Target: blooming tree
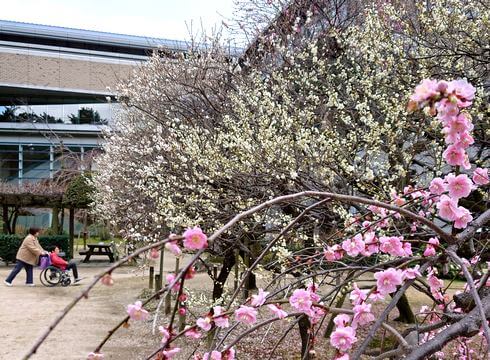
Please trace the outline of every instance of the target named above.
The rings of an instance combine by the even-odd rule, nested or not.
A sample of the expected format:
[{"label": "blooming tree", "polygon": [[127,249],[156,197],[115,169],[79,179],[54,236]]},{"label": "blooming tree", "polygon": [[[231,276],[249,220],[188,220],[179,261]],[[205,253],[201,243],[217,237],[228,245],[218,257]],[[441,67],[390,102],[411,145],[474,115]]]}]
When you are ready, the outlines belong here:
[{"label": "blooming tree", "polygon": [[[396,195],[390,202],[382,202],[363,197],[316,191],[307,191],[274,198],[240,213],[208,238],[199,227],[188,228],[182,236],[174,235],[138,250],[136,254],[173,243],[195,253],[182,270],[168,279],[168,285],[151,298],[171,290],[178,294],[173,313],[159,328],[162,338],[156,350],[146,358],[170,359],[176,356],[186,347],[195,347],[193,359],[235,359],[240,341],[270,323],[306,321],[309,336],[302,357],[309,358],[319,351],[333,359],[357,359],[364,355],[379,359],[403,356],[407,359],[423,359],[433,354],[444,357],[440,350],[453,352],[459,358],[470,358],[487,355],[490,336],[488,321],[490,317],[489,265],[478,278],[473,277],[471,269],[479,258],[466,259],[456,253],[464,243],[477,236],[477,231],[490,221],[490,209],[473,220],[471,212],[459,203],[478,187],[487,186],[490,182],[487,168],[474,168],[468,160],[469,139],[472,135],[472,120],[466,112],[473,102],[475,90],[466,80],[441,81],[424,80],[416,87],[408,105],[412,112],[422,110],[440,122],[440,131],[448,143],[442,157],[448,164],[457,161],[444,179],[432,179],[430,187]],[[257,293],[245,299],[238,299],[239,287],[221,306],[214,306],[210,312],[195,317],[195,322],[181,330],[176,329],[174,316],[188,296],[183,283],[194,276],[193,266],[209,245],[243,220],[278,204],[301,198],[311,204],[271,239],[252,265],[246,271],[253,271],[278,241],[288,233],[301,218],[326,202],[354,204],[363,209],[362,218],[342,226],[311,253],[302,248],[287,256],[288,266],[280,272],[273,273]],[[403,330],[393,327],[388,318],[399,299],[410,288],[428,295],[432,304],[421,308],[416,326]],[[472,301],[462,304],[449,296],[448,287],[439,277],[435,265],[441,261],[450,261],[460,269],[467,281],[464,291]],[[143,308],[149,300],[128,305],[127,316],[87,358],[102,359],[101,348],[117,328],[128,322],[145,320],[151,315]],[[368,345],[381,327],[393,336],[397,344],[391,347],[368,350]],[[110,286],[110,273],[129,258],[125,258],[102,273],[67,309],[72,308],[100,280]],[[328,342],[332,350],[320,348],[318,337],[326,318],[331,318],[334,325]],[[26,358],[32,354],[67,312],[66,310],[38,340]],[[336,293],[347,284],[349,301],[335,305]],[[400,232],[406,222],[416,222],[420,232]],[[448,231],[435,224],[436,217],[448,221],[452,230]],[[470,338],[480,334],[481,345],[473,350],[469,345]],[[336,273],[344,273],[344,283],[335,283]],[[462,154],[454,158],[448,149],[454,149]],[[288,276],[299,269],[302,275],[298,277]],[[209,346],[201,346],[206,334]],[[471,177],[461,171],[471,169]],[[282,327],[286,335],[292,327]],[[364,261],[373,258],[373,264]],[[240,286],[245,285],[243,276]],[[362,328],[369,329],[367,335]]]},{"label": "blooming tree", "polygon": [[[451,321],[460,321],[452,312],[447,322],[447,311],[453,311],[437,272],[446,272],[448,267],[461,271],[464,256],[484,270],[477,259],[486,257],[486,247],[473,232],[485,224],[488,193],[485,189],[488,173],[488,59],[483,55],[488,44],[489,6],[484,2],[441,1],[375,2],[366,6],[354,1],[279,3],[279,20],[258,38],[256,50],[236,61],[217,44],[169,61],[155,55],[119,92],[126,108],[99,161],[97,209],[131,240],[159,242],[169,231],[195,233],[185,242],[172,238],[163,246],[178,256],[183,249],[220,255],[226,259],[215,285],[214,299],[224,298],[188,332],[192,333],[221,328],[216,321],[235,319],[245,324],[261,316],[254,311],[264,305],[279,318],[294,318],[302,329],[303,355],[309,356],[324,318],[328,318],[339,359],[356,345],[356,356],[364,352],[375,332],[381,325],[397,339],[401,337],[383,322],[410,285],[427,294],[442,312],[424,310],[424,321],[434,321],[424,333],[426,344],[446,344],[436,332],[441,329],[447,334]],[[275,274],[268,287],[246,303],[236,304],[236,294],[225,294],[223,285],[236,259],[234,252],[241,252],[248,269],[243,280],[259,267]],[[356,329],[371,322],[373,309],[389,295],[394,297],[363,342]],[[263,294],[286,297],[292,292],[294,297],[287,303],[299,313],[287,311],[280,300],[261,304]],[[185,281],[170,273],[169,286],[180,296]],[[358,202],[348,197],[333,197],[332,192],[377,199],[380,203]],[[254,204],[279,197],[258,211],[247,212]],[[212,241],[205,242],[196,223],[207,233],[219,233]],[[397,354],[408,353],[413,341],[401,342]],[[239,224],[219,231],[239,213],[250,215],[239,217]],[[362,274],[372,272],[376,287],[362,281]],[[407,108],[405,98],[420,79],[427,77],[413,93]],[[476,88],[463,79],[444,82],[429,78],[440,77],[467,78]],[[353,309],[340,310],[345,295],[352,301]],[[238,308],[240,315],[214,316]],[[279,286],[291,276],[295,279],[284,290]],[[336,284],[332,291],[321,293],[322,286]],[[474,219],[475,227],[461,233]],[[256,62],[258,52],[268,55]],[[460,337],[461,349],[467,344]],[[332,314],[342,314],[339,321]]]}]

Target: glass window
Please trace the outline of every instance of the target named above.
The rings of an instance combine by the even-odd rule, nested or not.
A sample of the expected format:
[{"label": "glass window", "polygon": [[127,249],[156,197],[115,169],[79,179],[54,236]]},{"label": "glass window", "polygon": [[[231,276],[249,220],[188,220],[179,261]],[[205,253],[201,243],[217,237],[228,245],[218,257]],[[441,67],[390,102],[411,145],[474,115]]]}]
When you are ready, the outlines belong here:
[{"label": "glass window", "polygon": [[17,179],[18,175],[18,149],[19,149],[18,145],[4,145],[0,144],[0,179],[9,182]]},{"label": "glass window", "polygon": [[35,181],[41,179],[50,177],[50,146],[41,146],[23,145],[23,179],[27,181]]}]

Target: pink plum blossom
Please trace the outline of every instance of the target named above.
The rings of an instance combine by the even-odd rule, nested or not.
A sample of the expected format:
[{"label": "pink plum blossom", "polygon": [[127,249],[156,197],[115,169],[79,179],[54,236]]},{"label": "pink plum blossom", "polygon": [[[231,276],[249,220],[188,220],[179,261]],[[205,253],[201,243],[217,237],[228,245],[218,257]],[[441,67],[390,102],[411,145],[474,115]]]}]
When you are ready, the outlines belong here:
[{"label": "pink plum blossom", "polygon": [[366,248],[365,249],[362,253],[362,255],[367,256],[371,256],[371,255],[379,252],[379,249],[378,240],[376,237],[374,232],[369,231],[364,234],[364,240]]},{"label": "pink plum blossom", "polygon": [[385,295],[396,291],[398,285],[401,285],[403,281],[402,278],[402,270],[391,268],[384,271],[378,272],[374,274],[375,279],[377,279],[377,289],[380,293]]},{"label": "pink plum blossom", "polygon": [[349,315],[345,314],[340,314],[336,316],[333,321],[337,328],[340,328],[348,326],[351,320],[351,318]]},{"label": "pink plum blossom", "polygon": [[403,270],[402,276],[403,280],[408,279],[414,279],[421,276],[421,274],[419,271],[420,266],[418,265],[417,265],[413,268],[408,268]]},{"label": "pink plum blossom", "polygon": [[222,353],[223,357],[222,360],[235,360],[235,352],[234,348],[230,348]]},{"label": "pink plum blossom", "polygon": [[194,327],[187,326],[185,330],[184,336],[192,338],[197,339],[201,338],[202,334]]},{"label": "pink plum blossom", "polygon": [[308,313],[309,319],[310,321],[313,325],[318,323],[323,317],[326,313],[326,312],[323,308],[317,307],[313,307],[309,314]]},{"label": "pink plum blossom", "polygon": [[429,189],[431,193],[436,195],[440,195],[446,191],[445,188],[445,183],[443,179],[438,177],[432,180],[430,184]]},{"label": "pink plum blossom", "polygon": [[458,218],[459,214],[458,206],[457,204],[457,200],[451,198],[446,195],[442,195],[439,200],[439,201],[436,205],[436,206],[439,211],[439,216],[444,219],[446,220],[453,221]]},{"label": "pink plum blossom", "polygon": [[226,328],[230,326],[229,323],[229,317],[226,315],[222,315],[223,313],[223,308],[220,306],[215,306],[213,309],[213,313],[214,315],[213,319],[216,326],[222,328]]},{"label": "pink plum blossom", "polygon": [[456,199],[467,197],[471,193],[473,186],[471,181],[466,174],[461,174],[457,176],[453,174],[449,174],[444,178],[447,183],[447,189],[451,198]]},{"label": "pink plum blossom", "polygon": [[390,194],[391,198],[392,198],[395,205],[400,207],[404,205],[406,201],[401,197],[399,196],[395,190],[393,190]]},{"label": "pink plum blossom", "polygon": [[197,319],[196,324],[204,331],[208,331],[211,329],[212,325],[212,318],[209,316],[205,316],[207,317]]},{"label": "pink plum blossom", "polygon": [[182,251],[179,246],[178,246],[176,241],[172,241],[165,244],[165,248],[170,251],[173,255],[178,256],[182,255]]},{"label": "pink plum blossom", "polygon": [[349,298],[355,306],[356,305],[360,304],[363,302],[367,299],[367,292],[368,291],[359,289],[358,285],[355,282],[353,285],[353,289],[350,294]]},{"label": "pink plum blossom", "polygon": [[320,297],[316,292],[317,289],[314,283],[312,283],[307,286],[307,290],[310,294],[310,299],[314,302],[320,302]]},{"label": "pink plum blossom", "polygon": [[365,244],[363,240],[362,241],[362,236],[361,234],[357,234],[354,238],[350,239],[348,239],[342,242],[342,249],[344,249],[348,255],[354,257],[358,256],[361,252],[363,252],[365,248]]},{"label": "pink plum blossom", "polygon": [[[339,252],[338,252],[336,247],[327,246],[326,250],[325,248],[323,254],[325,258],[328,262],[331,262],[339,259]],[[341,259],[341,256],[340,257]]]},{"label": "pink plum blossom", "polygon": [[463,108],[467,107],[471,105],[475,95],[476,89],[469,83],[468,83],[466,79],[458,79],[452,81],[448,83],[448,86],[446,92],[454,96],[457,100],[457,105]]},{"label": "pink plum blossom", "polygon": [[459,208],[458,206],[458,213],[459,213],[454,222],[454,227],[458,229],[465,229],[469,223],[473,220],[473,218],[470,212],[470,211],[465,208],[460,206]]},{"label": "pink plum blossom", "polygon": [[165,356],[164,359],[169,359],[169,360],[173,358],[179,351],[180,353],[181,348],[176,347],[174,348],[167,349],[162,351],[162,354]]},{"label": "pink plum blossom", "polygon": [[105,274],[100,280],[102,284],[108,286],[112,286],[114,283],[114,281],[111,275],[112,274]]},{"label": "pink plum blossom", "polygon": [[350,360],[350,358],[348,354],[344,353],[340,353],[336,355],[336,357],[332,360]]},{"label": "pink plum blossom", "polygon": [[378,290],[372,291],[369,296],[369,299],[373,300],[374,302],[385,299],[384,298],[384,294],[381,293]]},{"label": "pink plum blossom", "polygon": [[435,246],[439,246],[440,244],[440,242],[438,238],[437,237],[434,237],[430,238],[428,242],[430,243],[428,244],[431,244]]},{"label": "pink plum blossom", "polygon": [[331,334],[330,341],[331,345],[343,352],[348,351],[357,340],[354,329],[351,327],[342,327],[337,329]]},{"label": "pink plum blossom", "polygon": [[203,360],[222,360],[222,356],[221,352],[215,350],[210,353],[205,353],[203,356]]},{"label": "pink plum blossom", "polygon": [[241,305],[239,309],[235,311],[235,317],[237,321],[245,323],[250,325],[256,322],[256,320],[257,312],[255,308],[247,306]]},{"label": "pink plum blossom", "polygon": [[167,328],[164,327],[160,325],[158,329],[162,336],[162,338],[161,342],[164,343],[165,343],[170,339],[171,335]]},{"label": "pink plum blossom", "polygon": [[195,267],[191,266],[186,272],[184,276],[185,279],[188,280],[194,278],[196,271]]},{"label": "pink plum blossom", "polygon": [[101,353],[96,353],[92,352],[88,354],[87,359],[88,360],[102,360],[104,359],[104,355]]},{"label": "pink plum blossom", "polygon": [[461,113],[456,116],[449,119],[445,124],[445,128],[443,132],[446,134],[455,134],[468,133],[472,131],[474,126],[473,125],[471,119],[469,115],[465,113]]},{"label": "pink plum blossom", "polygon": [[[175,280],[176,279],[176,275],[172,273],[170,273],[166,275],[166,280],[169,285],[173,283]],[[174,292],[178,292],[180,289],[180,285],[181,285],[180,281],[177,281],[172,288],[173,293]]]},{"label": "pink plum blossom", "polygon": [[288,314],[278,305],[272,304],[268,304],[267,306],[272,313],[278,318],[281,319],[285,318]]},{"label": "pink plum blossom", "polygon": [[474,138],[468,133],[460,133],[462,134],[458,134],[452,138],[446,137],[447,140],[452,140],[456,146],[466,149],[467,148],[474,143]]},{"label": "pink plum blossom", "polygon": [[400,237],[396,237],[392,236],[393,237],[380,237],[379,242],[380,240],[380,249],[381,251],[389,254],[395,256],[405,256],[405,251],[403,248],[402,239],[404,239]]},{"label": "pink plum blossom", "polygon": [[428,244],[425,249],[423,255],[423,256],[428,257],[435,256],[436,252],[436,250],[433,245]]},{"label": "pink plum blossom", "polygon": [[129,304],[127,307],[127,312],[129,316],[132,320],[141,321],[143,321],[147,319],[149,315],[148,311],[147,311],[143,308],[142,307],[142,303],[141,301],[137,301],[133,304]]},{"label": "pink plum blossom", "polygon": [[478,168],[476,168],[473,173],[473,177],[472,178],[474,183],[480,185],[485,185],[489,183],[490,182],[488,173],[488,169]]},{"label": "pink plum blossom", "polygon": [[301,311],[305,313],[309,313],[311,309],[311,307],[313,303],[311,298],[311,294],[309,291],[302,289],[296,289],[293,293],[289,299],[289,303],[290,303],[292,307],[299,311]]},{"label": "pink plum blossom", "polygon": [[265,303],[266,299],[266,298],[269,294],[269,292],[265,292],[263,289],[259,289],[258,294],[254,295],[252,295],[252,299],[251,304],[252,306],[257,307],[261,306]]},{"label": "pink plum blossom", "polygon": [[443,122],[444,123],[448,123],[446,122],[458,115],[459,111],[459,110],[458,106],[449,100],[447,99],[443,99],[437,103],[436,104],[437,114],[437,118]]},{"label": "pink plum blossom", "polygon": [[191,229],[187,229],[183,234],[184,238],[183,242],[184,246],[188,249],[195,250],[199,250],[208,247],[207,237],[198,226]]},{"label": "pink plum blossom", "polygon": [[160,254],[158,249],[154,248],[153,247],[150,251],[150,258],[155,259],[159,258]]},{"label": "pink plum blossom", "polygon": [[353,318],[352,325],[355,329],[358,325],[362,326],[367,324],[375,320],[375,318],[371,311],[371,304],[369,304],[363,303],[365,304],[361,304],[354,306],[353,311],[354,309],[354,314]]},{"label": "pink plum blossom", "polygon": [[417,103],[423,103],[427,101],[438,94],[437,87],[438,89],[438,84],[437,80],[429,79],[423,79],[416,87],[413,93],[410,98],[411,100]]},{"label": "pink plum blossom", "polygon": [[446,150],[443,152],[443,156],[446,161],[449,165],[456,166],[465,166],[466,156],[467,158],[464,148],[461,147],[454,144],[449,146],[448,146]]},{"label": "pink plum blossom", "polygon": [[432,272],[430,272],[427,279],[432,292],[434,292],[438,290],[444,286],[444,282],[436,277],[434,273]]},{"label": "pink plum blossom", "polygon": [[412,256],[413,254],[410,242],[403,242],[403,247],[404,255],[402,256]]}]

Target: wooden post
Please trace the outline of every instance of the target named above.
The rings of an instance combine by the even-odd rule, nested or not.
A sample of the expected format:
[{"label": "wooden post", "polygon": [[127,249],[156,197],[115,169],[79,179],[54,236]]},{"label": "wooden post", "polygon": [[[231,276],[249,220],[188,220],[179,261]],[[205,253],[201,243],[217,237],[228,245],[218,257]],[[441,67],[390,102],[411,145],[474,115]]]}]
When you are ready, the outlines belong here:
[{"label": "wooden post", "polygon": [[74,251],[74,208],[70,208],[69,211],[69,257],[73,259]]},{"label": "wooden post", "polygon": [[84,250],[86,249],[87,241],[88,230],[87,227],[87,210],[84,210],[83,229],[83,240]]},{"label": "wooden post", "polygon": [[216,282],[216,280],[218,276],[218,265],[214,264],[213,265],[213,278]]},{"label": "wooden post", "polygon": [[155,277],[155,290],[156,292],[160,290],[161,290],[160,283],[161,285],[160,279],[161,275],[160,274],[156,274]]},{"label": "wooden post", "polygon": [[154,267],[152,266],[150,266],[149,271],[149,289],[153,289],[154,283]]},{"label": "wooden post", "polygon": [[165,299],[165,304],[164,311],[165,315],[166,315],[170,314],[171,310],[171,290],[168,290]]}]

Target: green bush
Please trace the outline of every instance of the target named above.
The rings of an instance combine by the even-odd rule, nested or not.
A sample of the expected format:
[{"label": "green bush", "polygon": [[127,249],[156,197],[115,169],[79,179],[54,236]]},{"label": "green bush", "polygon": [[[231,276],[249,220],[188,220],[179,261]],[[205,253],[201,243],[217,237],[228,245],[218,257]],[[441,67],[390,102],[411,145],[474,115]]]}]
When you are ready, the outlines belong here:
[{"label": "green bush", "polygon": [[[0,234],[0,259],[1,259],[8,264],[14,262],[16,257],[17,252],[21,244],[23,239],[17,235],[8,235]],[[68,257],[69,253],[69,240],[68,236],[64,235],[56,235],[54,236],[40,236],[39,241],[44,250],[48,250],[50,246],[57,245],[63,250]]]},{"label": "green bush", "polygon": [[22,240],[18,235],[14,235],[0,234],[0,259],[1,259],[8,264],[15,261],[17,251],[20,246]]},{"label": "green bush", "polygon": [[66,235],[43,235],[38,238],[40,243],[43,248],[43,249],[47,250],[52,246],[56,245],[60,247],[60,251],[64,252],[67,255],[64,257],[68,259],[69,255],[69,237]]}]

